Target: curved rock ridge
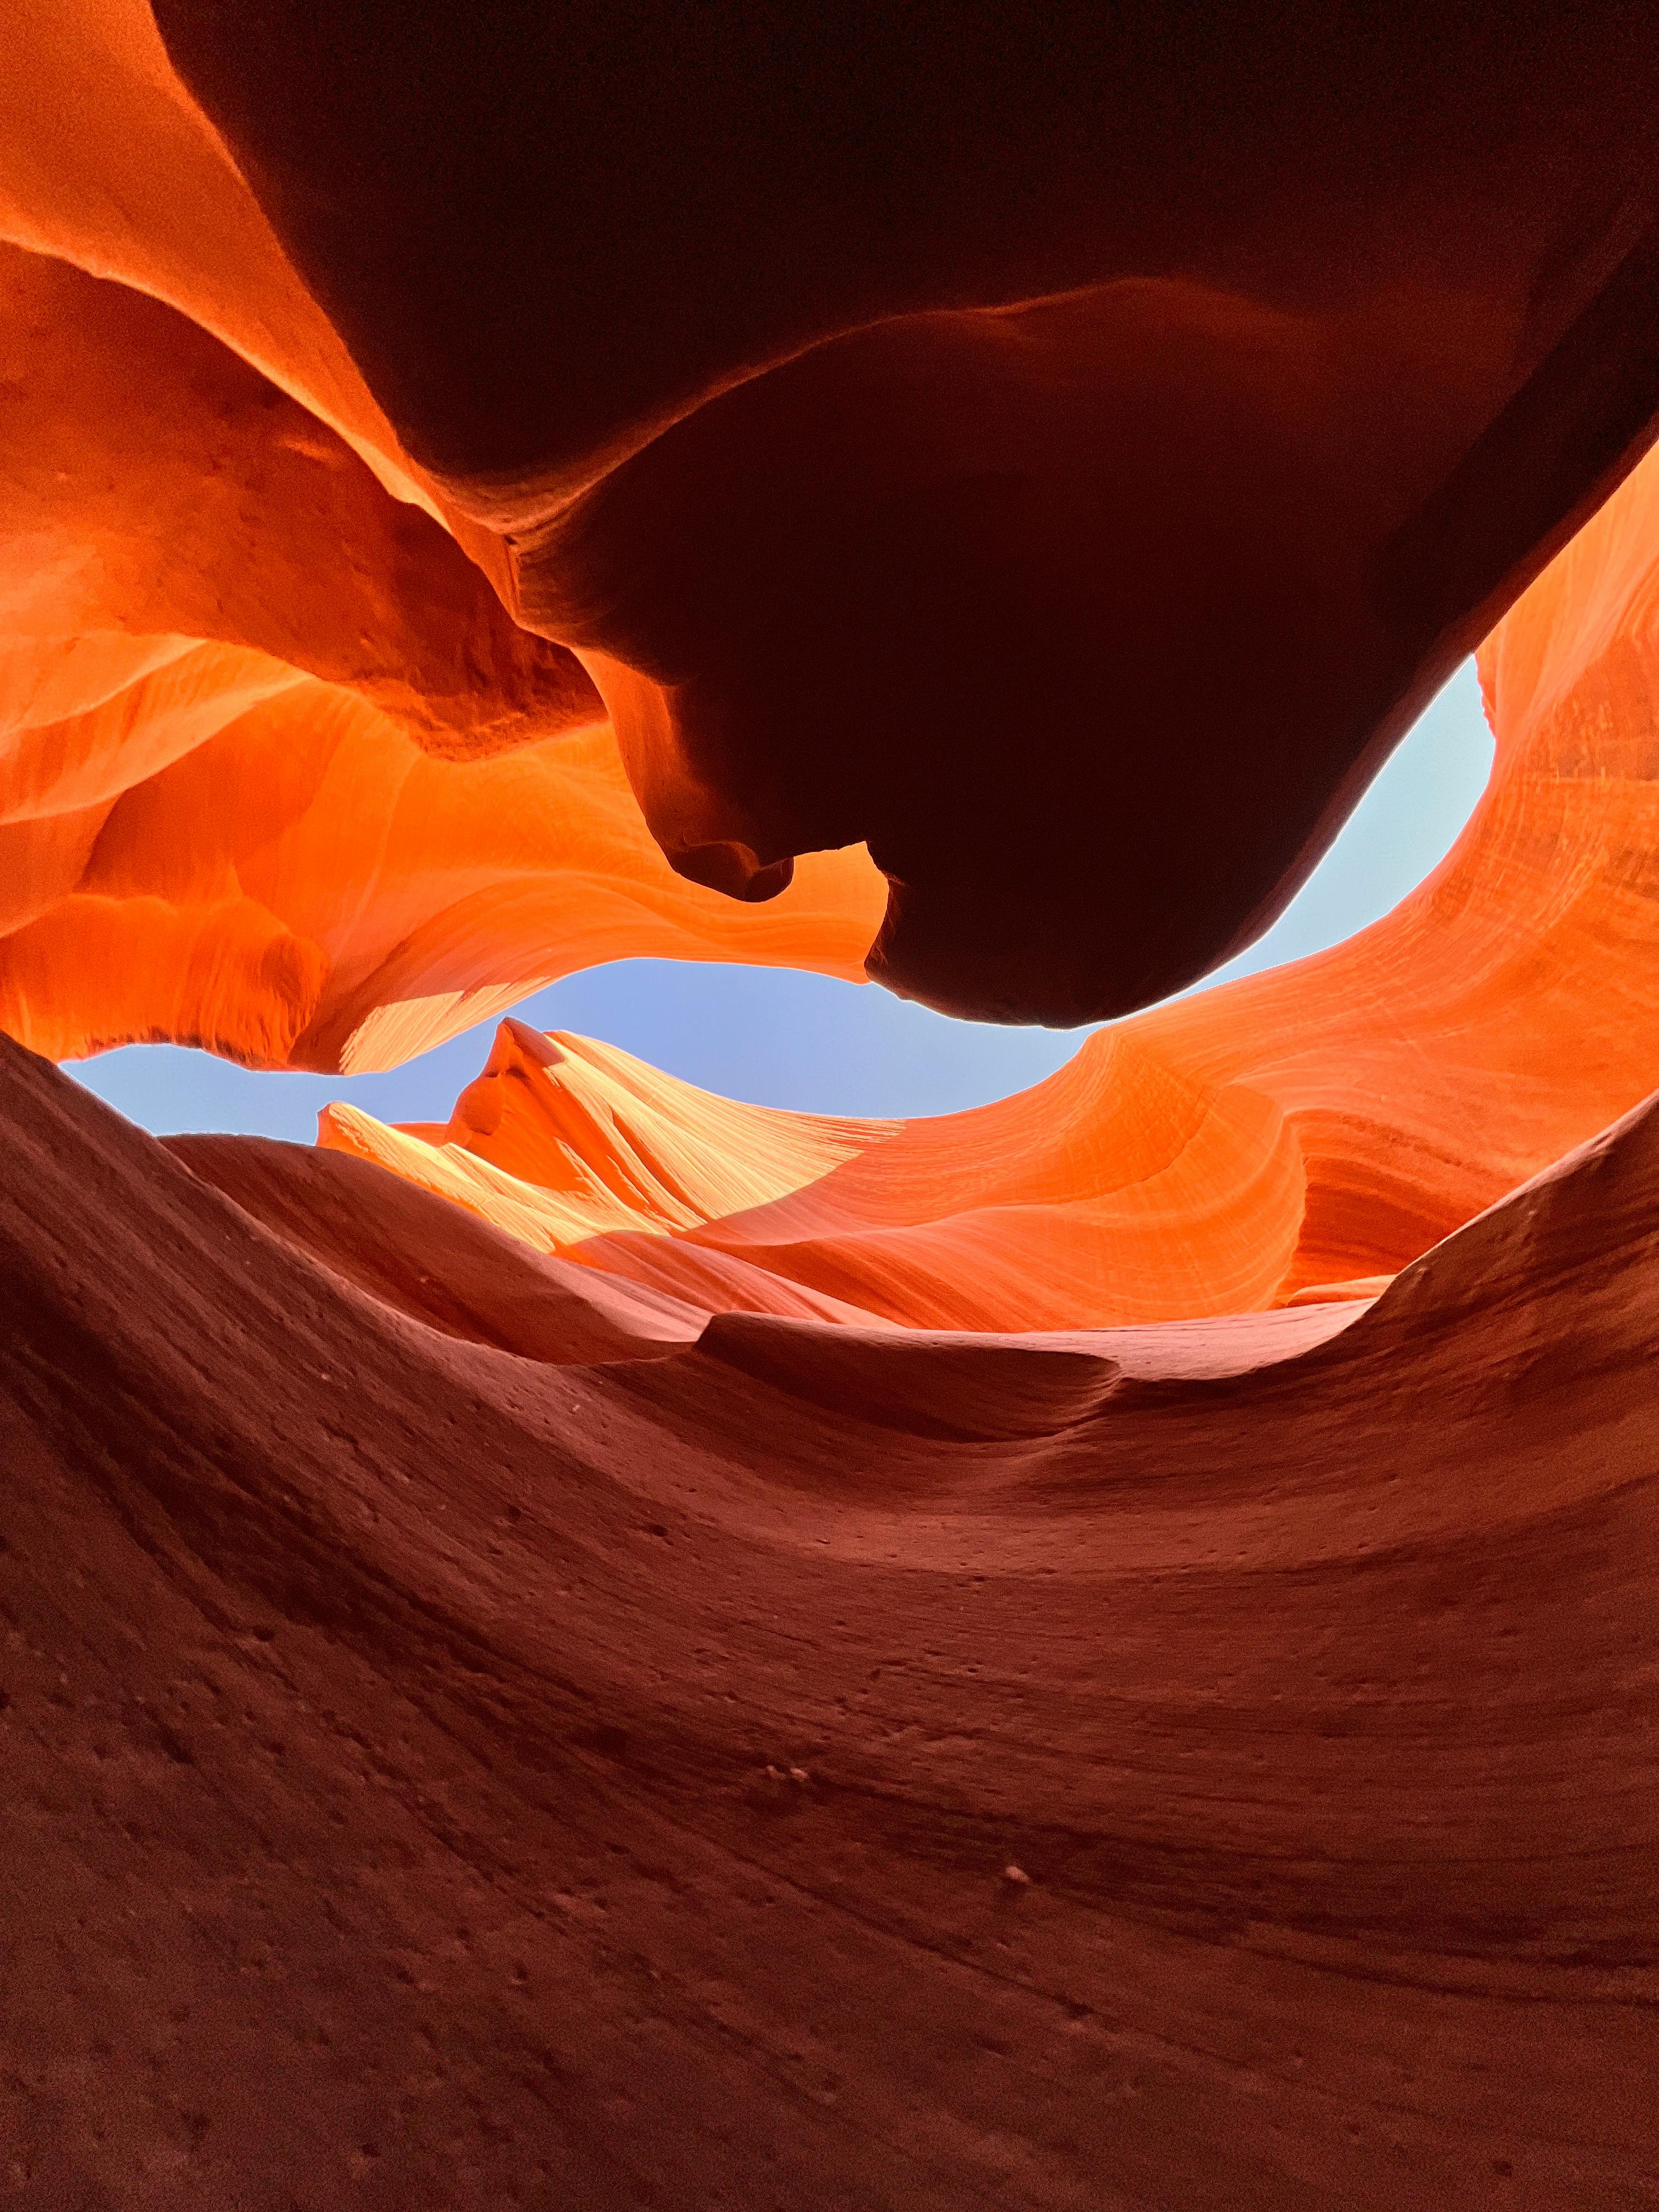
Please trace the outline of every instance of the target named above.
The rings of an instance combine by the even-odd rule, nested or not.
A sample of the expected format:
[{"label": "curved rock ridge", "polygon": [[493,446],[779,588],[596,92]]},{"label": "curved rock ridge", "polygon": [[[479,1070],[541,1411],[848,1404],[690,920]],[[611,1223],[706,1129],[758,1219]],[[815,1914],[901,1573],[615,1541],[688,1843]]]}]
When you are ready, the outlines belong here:
[{"label": "curved rock ridge", "polygon": [[391,1065],[579,964],[643,952],[865,971],[957,1010],[1069,1020],[1140,1004],[1239,944],[1285,898],[1425,695],[1478,637],[1498,763],[1458,848],[1390,917],[1312,962],[1118,1021],[1045,1085],[975,1112],[905,1125],[778,1113],[708,1096],[603,1044],[507,1023],[447,1122],[393,1129],[331,1108],[316,1146],[146,1135],[0,1035],[0,2202],[25,2212],[1654,2212],[1659,2069],[1659,1097],[1652,1049],[1659,871],[1659,48],[1639,7],[1231,8],[1193,31],[1162,2],[856,9],[157,0],[16,0],[0,99],[0,1024],[56,1056],[168,1036],[271,1067]]},{"label": "curved rock ridge", "polygon": [[508,539],[515,606],[535,628],[579,648],[608,703],[647,818],[679,869],[746,898],[775,895],[799,854],[865,840],[891,889],[872,972],[949,1012],[1066,1024],[1127,1012],[1192,980],[1267,926],[1437,685],[1643,451],[1658,419],[1659,64],[1637,9],[1595,0],[1572,22],[1482,0],[1376,17],[1241,6],[1195,33],[1158,0],[1058,0],[1035,39],[1024,7],[860,9],[843,24],[741,8],[597,7],[575,36],[532,0],[493,9],[487,36],[459,0],[410,11],[387,0],[161,0],[167,49],[403,440],[453,510]]},{"label": "curved rock ridge", "polygon": [[[38,697],[39,733],[4,724],[0,1021],[56,1054],[168,1036],[270,1066],[381,1065],[613,945],[868,970],[952,1011],[1070,1023],[1144,1004],[1215,963],[1272,920],[1431,690],[1643,451],[1659,404],[1649,311],[1659,267],[1659,64],[1638,12],[1606,0],[1560,30],[1486,0],[1437,9],[1430,32],[1248,7],[1194,41],[1162,7],[1052,9],[1036,43],[1024,9],[862,10],[856,39],[726,9],[599,9],[569,52],[539,5],[470,8],[167,0],[23,0],[0,100],[0,228],[4,259],[5,696]],[[606,716],[678,890],[632,824],[626,862],[540,745]],[[466,871],[447,871],[413,820],[428,807],[495,826]],[[399,739],[471,775],[404,779]],[[726,914],[703,890],[785,903],[773,920]],[[349,799],[317,760],[349,727]],[[325,841],[337,898],[299,880]],[[532,783],[489,772],[501,755],[537,756]]]},{"label": "curved rock ridge", "polygon": [[165,302],[228,346],[352,446],[396,497],[439,511],[438,502],[410,462],[337,331],[302,283],[222,140],[173,69],[146,0],[18,0],[8,16],[9,67],[0,85],[0,237]]},{"label": "curved rock ridge", "polygon": [[1188,1082],[1123,1036],[1103,1035],[1049,1081],[999,1106],[916,1122],[833,1120],[733,1104],[662,1075],[615,1048],[562,1034],[546,1039],[512,1020],[503,1024],[484,1073],[461,1095],[447,1127],[391,1129],[352,1107],[330,1107],[320,1118],[319,1143],[380,1164],[546,1251],[663,1289],[705,1308],[892,1322],[926,1329],[1050,1330],[1239,1311],[1269,1304],[1293,1253],[1303,1209],[1303,1164],[1279,1113],[1260,1093]]},{"label": "curved rock ridge", "polygon": [[353,1158],[251,1139],[150,1140],[45,1065],[0,1040],[8,1172],[0,1186],[3,1850],[14,1883],[0,2002],[6,2184],[20,2203],[191,2209],[538,2203],[1053,2209],[1595,2212],[1648,2198],[1659,1996],[1659,1741],[1652,1691],[1659,1113],[1652,1103],[1412,1265],[1378,1301],[1020,1343],[690,1312],[589,1267],[566,1267]]},{"label": "curved rock ridge", "polygon": [[[883,884],[861,852],[818,855],[776,908],[758,914],[672,874],[642,824],[597,695],[573,653],[517,626],[483,573],[430,513],[394,498],[334,429],[172,306],[44,253],[0,242],[0,1026],[56,1058],[149,1039],[193,1042],[255,1066],[357,1069],[392,1065],[574,967],[635,954],[805,964],[856,978],[882,909]],[[0,171],[21,143],[0,138]]]},{"label": "curved rock ridge", "polygon": [[[93,256],[131,281],[117,284],[39,251],[6,248],[0,267],[8,368],[0,425],[9,499],[0,702],[0,1024],[56,1057],[147,1037],[197,1042],[258,1066],[389,1066],[585,962],[640,953],[778,962],[855,976],[883,909],[883,881],[859,851],[810,856],[779,901],[745,908],[671,872],[642,830],[597,696],[574,656],[509,623],[484,578],[428,513],[396,501],[324,420],[149,288],[209,316],[201,299],[135,259],[131,226]],[[1651,921],[1629,854],[1647,837],[1654,474],[1645,463],[1496,633],[1484,659],[1504,748],[1498,783],[1449,873],[1351,951],[1131,1029],[1179,1084],[1259,1089],[1287,1114],[1310,1179],[1306,1213],[1282,1292],[1383,1275],[1632,1097],[1644,1077],[1639,963]],[[1571,1070],[1559,1067],[1548,1006],[1580,1041]],[[1243,1297],[1267,1265],[1261,1252],[1230,1270]],[[40,141],[34,124],[3,142],[4,161]]]},{"label": "curved rock ridge", "polygon": [[1054,1078],[996,1105],[912,1124],[826,1120],[721,1101],[594,1042],[503,1024],[486,1067],[444,1124],[391,1129],[345,1106],[325,1114],[320,1139],[453,1200],[536,1248],[668,1292],[698,1306],[932,1329],[1048,1330],[1144,1322],[1377,1292],[1401,1267],[1643,1095],[1652,1077],[1652,948],[1659,934],[1659,896],[1644,859],[1659,834],[1659,458],[1649,459],[1521,601],[1483,649],[1480,670],[1498,746],[1490,787],[1457,846],[1431,878],[1376,926],[1315,957],[1103,1030]]}]

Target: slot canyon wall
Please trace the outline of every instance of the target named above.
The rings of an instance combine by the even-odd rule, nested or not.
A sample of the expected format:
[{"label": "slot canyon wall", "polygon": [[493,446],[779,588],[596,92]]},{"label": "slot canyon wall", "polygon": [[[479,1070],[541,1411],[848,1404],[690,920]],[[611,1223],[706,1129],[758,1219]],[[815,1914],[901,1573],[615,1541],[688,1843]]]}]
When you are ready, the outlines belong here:
[{"label": "slot canyon wall", "polygon": [[[447,2207],[1566,2208],[1659,2207],[1659,63],[1640,9],[1223,10],[1200,33],[1164,10],[860,9],[392,9],[366,0],[22,0],[0,91],[0,2202],[43,2211]],[[787,1114],[710,1097],[602,1043],[507,1021],[448,1121],[394,1128],[335,1106],[313,1146],[137,1132],[51,1066],[131,1041],[193,1042],[258,1068],[392,1066],[583,965],[639,954],[814,968],[983,1018],[1109,1022],[1048,1082],[988,1108],[909,1124]],[[1423,703],[1474,649],[1498,749],[1487,793],[1447,860],[1373,928],[1300,964],[1170,1000],[1281,911]]]}]

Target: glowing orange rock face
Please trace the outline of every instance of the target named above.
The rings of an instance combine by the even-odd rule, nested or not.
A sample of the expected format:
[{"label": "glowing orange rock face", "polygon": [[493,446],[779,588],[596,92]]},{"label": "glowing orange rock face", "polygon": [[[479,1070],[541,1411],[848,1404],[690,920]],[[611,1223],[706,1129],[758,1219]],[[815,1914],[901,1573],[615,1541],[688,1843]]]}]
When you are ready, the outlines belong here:
[{"label": "glowing orange rock face", "polygon": [[732,1104],[657,1073],[617,1050],[570,1036],[546,1040],[512,1022],[504,1025],[485,1074],[462,1095],[447,1131],[391,1131],[348,1107],[325,1115],[322,1141],[377,1160],[544,1249],[672,1292],[696,1305],[957,1329],[1052,1329],[1246,1309],[1269,1303],[1293,1249],[1302,1209],[1302,1164],[1272,1102],[1245,1089],[1185,1081],[1125,1037],[1103,1037],[1049,1082],[997,1107],[908,1124],[823,1119]]},{"label": "glowing orange rock face", "polygon": [[0,101],[0,1027],[56,1058],[148,1038],[192,1042],[257,1066],[388,1066],[569,969],[632,952],[817,965],[855,976],[882,910],[883,884],[860,853],[822,857],[774,910],[742,908],[673,874],[641,821],[595,691],[574,655],[510,620],[490,580],[506,581],[501,541],[451,516],[404,454],[332,328],[300,283],[244,181],[168,64],[146,6],[21,9]]},{"label": "glowing orange rock face", "polygon": [[[481,46],[462,12],[350,7],[352,38],[260,6],[169,0],[158,28],[143,0],[28,1],[0,97],[0,233],[6,255],[7,670],[0,794],[0,1021],[54,1054],[175,1036],[264,1065],[362,1066],[410,1050],[538,981],[620,946],[876,970],[942,1005],[1060,1019],[1144,1003],[1268,919],[1431,684],[1638,448],[1652,403],[1639,315],[1653,247],[1648,41],[1609,15],[1571,40],[1460,20],[1412,63],[1347,33],[1316,42],[1255,20],[1201,52],[1130,40],[1080,7],[1051,43],[897,16],[829,70],[806,31],[618,16],[573,76],[533,9]],[[694,890],[674,889],[631,817],[624,855],[575,756],[537,754],[535,778],[399,779],[399,747],[475,765],[597,723],[602,691],[652,826]],[[457,873],[420,830],[428,806],[500,826]],[[126,796],[198,755],[201,784],[234,782],[235,817],[182,780],[152,809]],[[766,921],[725,913],[701,887],[777,894],[800,855],[803,884]],[[1219,195],[1179,143],[1200,108]],[[860,860],[813,857],[869,835],[889,885]],[[964,199],[953,166],[972,143],[978,182]],[[331,892],[304,878],[325,842]]]},{"label": "glowing orange rock face", "polygon": [[1308,1298],[1368,1296],[1442,1237],[1644,1096],[1650,1083],[1651,955],[1659,900],[1638,857],[1659,840],[1651,610],[1659,601],[1659,456],[1644,465],[1504,620],[1481,656],[1499,746],[1489,790],[1452,855],[1385,921],[1327,954],[1135,1018],[1088,1040],[1069,1067],[1030,1091],[978,1110],[908,1124],[817,1120],[714,1099],[602,1045],[504,1025],[488,1066],[443,1127],[392,1131],[347,1107],[325,1115],[322,1142],[377,1161],[544,1249],[671,1292],[698,1306],[942,1328],[1063,1329],[1216,1314]]},{"label": "glowing orange rock face", "polygon": [[778,908],[757,914],[672,875],[641,822],[596,695],[573,655],[517,628],[481,574],[428,513],[393,500],[340,438],[224,347],[163,305],[41,255],[0,246],[0,474],[8,487],[0,577],[0,1026],[56,1058],[150,1037],[194,1042],[258,1066],[388,1065],[522,994],[528,981],[629,952],[816,963],[855,975],[881,910],[880,881],[860,854],[821,857]]},{"label": "glowing orange rock face", "polygon": [[[398,11],[362,10],[362,43],[189,0],[162,10],[171,58],[141,0],[21,9],[0,131],[6,546],[0,552],[0,1023],[59,1056],[148,1036],[189,1039],[258,1065],[362,1067],[403,1057],[568,968],[626,951],[735,957],[880,972],[943,1002],[1022,1013],[1138,1003],[1267,917],[1356,793],[1364,769],[1475,621],[1630,458],[1646,386],[1628,322],[1650,248],[1645,45],[1609,18],[1559,60],[1600,128],[1570,134],[1584,204],[1563,212],[1547,160],[1568,126],[1535,100],[1536,56],[1460,24],[1435,62],[1455,81],[1455,122],[1424,133],[1414,76],[1343,38],[1268,67],[1277,31],[1245,26],[1255,89],[1224,52],[1100,56],[1097,11],[1079,11],[1074,54],[1014,72],[971,210],[933,159],[991,52],[889,24],[845,78],[795,46],[664,21],[637,53],[621,23],[592,64],[653,87],[529,195],[492,161],[458,194],[482,114],[465,93],[483,66],[511,113],[553,94],[480,55],[458,16],[447,63],[402,70]],[[1261,101],[1300,103],[1325,198],[1300,228],[1235,185],[1221,217],[1164,142],[1200,85],[1224,171],[1278,179],[1282,156]],[[782,252],[808,137],[745,140],[750,82],[816,129],[863,103],[869,142],[849,173],[814,155],[811,240]],[[908,224],[869,226],[865,156],[886,163]],[[1400,124],[1421,172],[1403,196],[1370,158]],[[563,307],[553,270],[595,309],[576,343],[549,342]],[[602,722],[612,708],[629,779],[679,877],[642,831]],[[708,209],[674,181],[684,160],[721,188]],[[1497,118],[1519,133],[1502,174],[1486,173]],[[767,913],[735,911],[704,885],[781,899]],[[848,848],[869,824],[893,882]],[[659,78],[652,40],[697,66]]]},{"label": "glowing orange rock face", "polygon": [[[394,495],[439,516],[442,507],[408,457],[331,322],[302,283],[222,140],[177,76],[146,0],[21,0],[8,13],[8,67],[0,82],[0,238],[166,303],[252,366],[353,448]],[[479,536],[473,549],[488,561],[491,541]]]},{"label": "glowing orange rock face", "polygon": [[131,2203],[138,2175],[185,2212],[253,2205],[678,2207],[1220,2210],[1587,2212],[1643,2203],[1655,2148],[1653,1958],[1659,1764],[1651,1678],[1659,1422],[1659,1106],[1463,1231],[1321,1346],[1328,1309],[1098,1334],[1083,1348],[935,1340],[732,1314],[676,1333],[669,1302],[549,1259],[353,1158],[250,1139],[184,1140],[179,1158],[0,1039],[0,1411],[7,1863],[0,2118],[24,2203]]},{"label": "glowing orange rock face", "polygon": [[[662,688],[599,649],[587,659],[629,727],[630,774],[651,805],[661,747],[672,872],[646,831],[592,681],[574,654],[508,619],[501,546],[414,468],[223,153],[178,87],[146,18],[112,9],[86,22],[80,49],[43,26],[38,96],[7,128],[9,246],[0,250],[0,469],[9,491],[0,572],[0,1025],[56,1057],[150,1036],[193,1041],[258,1065],[361,1068],[394,1063],[571,968],[634,953],[744,958],[859,975],[888,890],[860,850],[807,855],[780,898],[742,906],[685,878],[748,867],[691,810]],[[1301,968],[1130,1021],[1023,1098],[906,1129],[765,1114],[702,1097],[600,1048],[507,1039],[446,1133],[391,1133],[342,1110],[325,1135],[467,1203],[540,1247],[714,1309],[986,1330],[1098,1326],[1372,1291],[1403,1263],[1640,1093],[1650,907],[1628,860],[1650,837],[1648,600],[1659,491],[1648,463],[1508,618],[1486,652],[1501,750],[1491,793],[1451,863],[1376,930]],[[1292,319],[1133,284],[1093,307],[1154,355],[1149,390],[1172,390],[1193,328],[1231,343],[1299,393],[1297,435],[1345,405],[1343,355]],[[536,546],[535,590],[568,596],[639,479],[674,506],[673,453],[726,452],[720,407]],[[764,386],[735,413],[792,469],[812,449],[794,415],[864,356],[846,344]],[[96,52],[129,133],[97,191],[65,169],[62,132]],[[955,327],[936,320],[871,346],[872,390],[899,358],[919,392]],[[179,179],[178,194],[134,222],[125,161],[142,143]],[[891,392],[855,421],[866,464],[895,405]],[[1025,325],[1018,318],[973,327],[999,359]]]},{"label": "glowing orange rock face", "polygon": [[1638,13],[1608,0],[1574,19],[1460,0],[1433,24],[1249,7],[1190,37],[1156,1],[1052,0],[1039,38],[1018,8],[863,9],[855,33],[832,38],[813,12],[601,6],[574,46],[544,8],[507,0],[485,38],[458,3],[157,0],[167,50],[443,506],[507,539],[513,605],[532,626],[582,651],[612,711],[633,784],[662,846],[693,878],[769,896],[799,854],[864,840],[892,886],[872,972],[949,1012],[1063,1024],[1131,1012],[1198,976],[1272,919],[1419,708],[1640,453],[1659,405],[1650,303],[1659,271],[1658,63]]},{"label": "glowing orange rock face", "polygon": [[[1499,767],[1458,854],[1392,918],[1320,960],[1123,1024],[1019,1099],[909,1127],[771,1114],[703,1097],[604,1048],[507,1027],[448,1125],[392,1132],[339,1109],[319,1150],[228,1138],[155,1142],[0,1036],[0,1820],[3,2182],[28,2205],[828,2207],[1589,2212],[1652,2202],[1659,1749],[1654,1705],[1659,1095],[1471,1222],[1465,1218],[1651,1085],[1659,483],[1650,463],[1507,618],[1484,655]],[[276,1066],[395,1060],[566,965],[633,951],[856,967],[887,891],[862,854],[787,860],[870,823],[901,857],[883,957],[939,996],[1020,1006],[1127,1002],[1286,884],[1386,720],[1627,458],[1651,413],[1655,44],[1639,10],[1482,9],[1224,11],[1194,41],[1166,6],[870,9],[854,39],[806,10],[159,0],[217,131],[180,85],[143,0],[21,0],[0,76],[0,1022],[56,1052],[166,1035]],[[1172,265],[1204,343],[1118,362],[1104,411],[1020,302],[1080,286],[1049,323],[1135,337],[1101,301],[1170,307]],[[1077,742],[1114,684],[1141,709],[1203,611],[1162,751]],[[949,376],[894,382],[921,324],[968,304]],[[629,774],[690,884],[648,842],[589,675],[624,724]],[[1123,660],[1100,653],[1103,576],[1138,593]],[[1018,405],[957,374],[972,353],[1012,357]],[[828,364],[840,453],[793,403]],[[1106,794],[1122,871],[1093,877]],[[1285,672],[1301,719],[1273,746]]]}]

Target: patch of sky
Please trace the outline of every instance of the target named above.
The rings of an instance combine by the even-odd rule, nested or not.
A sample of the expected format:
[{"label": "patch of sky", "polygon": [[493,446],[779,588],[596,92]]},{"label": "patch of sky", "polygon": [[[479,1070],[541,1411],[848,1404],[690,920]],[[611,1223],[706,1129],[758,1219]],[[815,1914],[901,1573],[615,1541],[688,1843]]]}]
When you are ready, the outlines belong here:
[{"label": "patch of sky", "polygon": [[[1007,1095],[1046,1077],[1076,1053],[1084,1032],[992,1027],[947,1018],[872,987],[787,970],[634,959],[574,975],[531,997],[514,1011],[530,1025],[598,1036],[699,1086],[757,1103],[842,1115],[911,1116],[951,1112]],[[1449,852],[1477,804],[1489,775],[1492,746],[1471,662],[1456,673],[1385,764],[1313,875],[1278,921],[1256,944],[1195,988],[1207,989],[1322,951],[1382,917],[1421,882]],[[168,1046],[126,1047],[67,1069],[130,1119],[155,1132],[230,1130],[311,1142],[320,1106],[343,1098],[386,1121],[444,1120],[457,1093],[480,1072],[495,1025],[492,1020],[392,1073],[356,1077],[251,1072],[194,1050]]]}]

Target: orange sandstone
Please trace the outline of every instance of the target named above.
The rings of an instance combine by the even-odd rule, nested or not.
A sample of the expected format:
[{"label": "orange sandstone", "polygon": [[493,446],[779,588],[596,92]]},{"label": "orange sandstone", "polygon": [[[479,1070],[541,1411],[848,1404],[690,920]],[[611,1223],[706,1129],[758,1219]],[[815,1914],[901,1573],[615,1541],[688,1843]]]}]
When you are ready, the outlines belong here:
[{"label": "orange sandstone", "polygon": [[859,854],[822,856],[777,909],[752,914],[673,875],[643,829],[596,696],[573,655],[516,628],[481,574],[428,514],[393,500],[335,434],[212,338],[155,301],[38,254],[0,246],[0,467],[9,490],[0,554],[0,1025],[58,1058],[146,1038],[197,1042],[255,1065],[362,1067],[392,1064],[572,968],[631,953],[806,963],[855,975],[880,912],[880,881]]},{"label": "orange sandstone", "polygon": [[820,1121],[714,1099],[600,1044],[504,1025],[487,1067],[445,1126],[393,1132],[347,1107],[325,1115],[322,1138],[455,1200],[538,1247],[714,1308],[987,1331],[1098,1327],[1377,1291],[1401,1266],[1643,1096],[1650,1080],[1656,893],[1638,856],[1659,841],[1659,663],[1652,642],[1659,588],[1659,455],[1644,465],[1498,629],[1481,656],[1498,747],[1489,790],[1455,848],[1431,879],[1383,921],[1326,954],[1127,1021],[1088,1040],[1068,1067],[1027,1093],[967,1113],[908,1124]]},{"label": "orange sandstone", "polygon": [[394,1131],[336,1109],[319,1148],[145,1136],[0,1036],[1,2193],[26,2206],[203,2212],[537,2205],[1091,2212],[1633,2212],[1654,2196],[1659,1765],[1654,1693],[1659,1105],[1651,1097],[1659,463],[1633,468],[1659,409],[1659,59],[1636,8],[1220,10],[1199,39],[1164,4],[854,11],[247,1],[21,0],[0,94],[0,1025],[55,1055],[171,1036],[272,1067],[387,1065],[577,964],[637,951],[876,971],[950,1006],[1069,1018],[1141,1005],[1258,927],[1291,890],[1424,695],[1479,636],[1499,763],[1457,852],[1395,915],[1316,961],[1122,1022],[1022,1097],[911,1126],[774,1114],[701,1095],[603,1046],[506,1027],[448,1125]]}]

